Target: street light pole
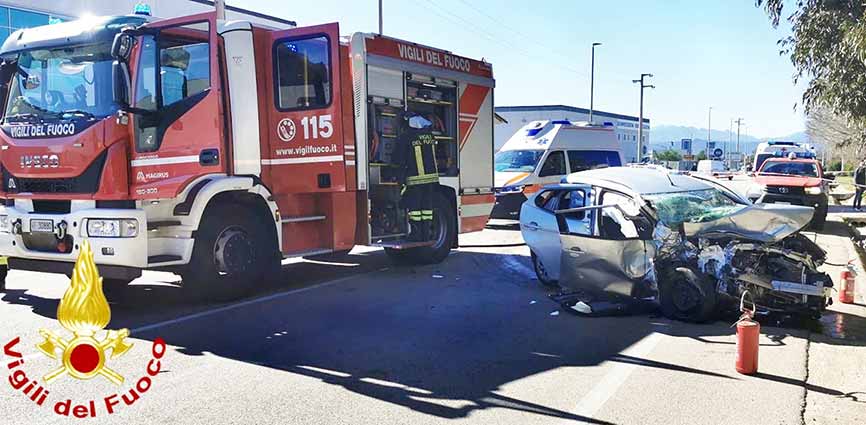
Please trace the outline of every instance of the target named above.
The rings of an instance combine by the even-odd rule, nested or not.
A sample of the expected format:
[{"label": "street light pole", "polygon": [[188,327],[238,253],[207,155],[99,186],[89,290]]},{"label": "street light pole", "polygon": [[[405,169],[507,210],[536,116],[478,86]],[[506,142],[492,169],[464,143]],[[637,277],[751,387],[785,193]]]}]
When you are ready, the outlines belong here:
[{"label": "street light pole", "polygon": [[736,152],[739,153],[740,151],[740,129],[742,124],[743,118],[739,118],[735,121],[737,124],[737,135],[736,148]]},{"label": "street light pole", "polygon": [[590,97],[589,120],[590,124],[593,124],[594,100],[594,69],[595,47],[599,46],[603,43],[593,42],[591,48],[591,80]]},{"label": "street light pole", "polygon": [[643,108],[644,88],[655,88],[655,86],[645,84],[645,78],[652,78],[654,75],[647,73],[642,73],[639,80],[633,80],[633,83],[640,83],[640,104],[638,128],[637,153],[637,162],[642,164],[643,156],[642,150],[643,134]]},{"label": "street light pole", "polygon": [[383,35],[383,0],[378,0],[378,32],[380,36]]},{"label": "street light pole", "polygon": [[708,157],[710,157],[710,153],[709,151],[711,143],[711,121],[712,111],[713,107],[711,105],[708,110],[708,126],[707,133],[708,139],[707,137],[706,153]]}]

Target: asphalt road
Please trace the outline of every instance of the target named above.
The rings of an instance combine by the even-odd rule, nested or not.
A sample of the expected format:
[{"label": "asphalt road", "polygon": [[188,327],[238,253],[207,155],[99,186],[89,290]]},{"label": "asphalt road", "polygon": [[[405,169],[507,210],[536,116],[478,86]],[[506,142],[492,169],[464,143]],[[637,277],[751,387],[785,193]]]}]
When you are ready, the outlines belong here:
[{"label": "asphalt road", "polygon": [[[23,354],[24,364],[4,371],[9,377],[34,379],[50,391],[41,407],[4,379],[0,393],[0,423],[56,423],[74,420],[54,413],[57,403],[86,404],[93,399],[95,416],[86,423],[179,423],[418,424],[453,422],[509,424],[582,422],[627,424],[762,423],[861,423],[866,414],[866,313],[862,292],[857,306],[843,306],[816,323],[763,326],[760,375],[749,377],[734,372],[735,340],[729,317],[705,326],[672,322],[652,314],[627,317],[583,318],[560,311],[533,277],[526,249],[515,227],[501,226],[461,238],[462,246],[441,265],[409,268],[393,267],[381,251],[364,249],[343,258],[286,264],[280,287],[267,288],[243,302],[221,305],[192,304],[184,299],[173,274],[147,273],[113,301],[110,329],[130,328],[134,348],[106,364],[127,379],[120,387],[100,377],[81,382],[66,376],[46,385],[41,377],[59,365],[36,350],[40,327],[68,336],[55,319],[58,301],[69,282],[64,276],[11,271],[0,305],[0,343],[21,339],[12,349]],[[853,255],[843,226],[833,222],[818,242],[830,251],[830,261],[845,262]],[[146,375],[155,339],[163,338],[169,346],[160,360],[160,370],[135,401],[128,392]],[[107,414],[104,397],[124,393],[134,404],[127,406],[118,395],[114,414]],[[17,360],[7,354],[3,364]]]}]

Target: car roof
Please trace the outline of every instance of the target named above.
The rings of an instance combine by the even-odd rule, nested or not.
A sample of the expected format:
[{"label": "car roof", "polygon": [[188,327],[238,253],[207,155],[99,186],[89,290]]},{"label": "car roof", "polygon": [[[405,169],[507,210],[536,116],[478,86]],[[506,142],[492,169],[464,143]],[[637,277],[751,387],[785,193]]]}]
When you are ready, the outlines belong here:
[{"label": "car roof", "polygon": [[661,169],[648,167],[610,167],[573,173],[564,178],[565,183],[578,184],[582,183],[615,189],[629,191],[641,195],[660,193],[669,193],[709,189],[714,188],[707,183],[683,174],[676,173]]}]

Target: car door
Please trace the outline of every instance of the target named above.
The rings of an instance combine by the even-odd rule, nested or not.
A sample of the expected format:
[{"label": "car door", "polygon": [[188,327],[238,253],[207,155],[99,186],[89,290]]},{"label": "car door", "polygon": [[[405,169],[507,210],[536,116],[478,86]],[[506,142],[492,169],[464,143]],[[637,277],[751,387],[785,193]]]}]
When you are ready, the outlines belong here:
[{"label": "car door", "polygon": [[597,197],[591,217],[586,217],[593,225],[588,227],[584,221],[575,220],[570,213],[563,211],[558,214],[561,228],[561,273],[560,284],[567,288],[583,290],[592,293],[608,293],[626,296],[636,296],[640,294],[639,286],[635,284],[650,271],[653,251],[649,221],[645,220],[633,199],[617,192],[598,190]]},{"label": "car door", "polygon": [[559,268],[559,256],[560,244],[558,236],[558,229],[557,220],[554,212],[558,207],[561,191],[554,189],[545,189],[522,205],[520,225],[523,238],[530,250],[535,254],[544,266],[550,278],[554,280],[558,278]]}]

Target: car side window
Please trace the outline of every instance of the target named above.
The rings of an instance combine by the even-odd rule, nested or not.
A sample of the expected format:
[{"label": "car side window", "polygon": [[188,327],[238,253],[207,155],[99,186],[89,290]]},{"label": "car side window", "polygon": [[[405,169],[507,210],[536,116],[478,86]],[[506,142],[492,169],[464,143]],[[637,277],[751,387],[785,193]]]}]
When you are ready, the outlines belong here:
[{"label": "car side window", "polygon": [[547,190],[549,191],[544,191],[540,193],[535,197],[534,202],[537,207],[541,208],[545,208],[545,205],[551,198],[556,192],[552,190]]},{"label": "car side window", "polygon": [[542,205],[542,208],[552,213],[557,210],[559,206],[560,196],[560,192],[556,191],[549,191],[548,194],[549,194]]},{"label": "car side window", "polygon": [[562,175],[566,174],[565,156],[563,151],[554,151],[548,155],[539,173],[539,177],[543,177],[557,175]]},{"label": "car side window", "polygon": [[[560,232],[576,235],[581,235],[588,236],[592,234],[592,227],[591,222],[592,212],[582,211],[576,212],[565,212],[558,215],[557,220],[560,228]],[[579,208],[587,206],[588,193],[582,189],[566,190],[559,198],[559,210],[563,210]]]}]

